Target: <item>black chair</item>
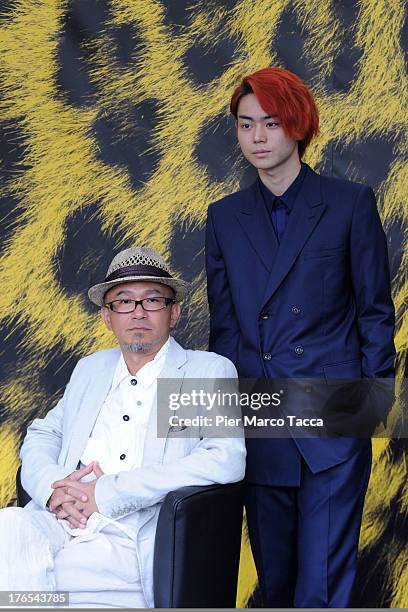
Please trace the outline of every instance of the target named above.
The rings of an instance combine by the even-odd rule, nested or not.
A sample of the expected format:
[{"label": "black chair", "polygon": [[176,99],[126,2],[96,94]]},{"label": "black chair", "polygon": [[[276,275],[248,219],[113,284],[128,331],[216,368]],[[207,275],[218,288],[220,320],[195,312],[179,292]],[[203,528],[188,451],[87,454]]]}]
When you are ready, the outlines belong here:
[{"label": "black chair", "polygon": [[16,488],[17,502],[18,506],[23,507],[30,501],[31,501],[31,498],[28,494],[23,488],[21,482],[21,466],[20,466],[17,471],[16,476]]},{"label": "black chair", "polygon": [[[170,492],[164,500],[159,514],[155,541],[153,574],[155,608],[235,608],[241,539],[243,507],[243,486],[241,482],[227,485],[189,486]],[[21,485],[19,467],[16,478],[17,499],[19,507],[27,504],[30,498]]]}]

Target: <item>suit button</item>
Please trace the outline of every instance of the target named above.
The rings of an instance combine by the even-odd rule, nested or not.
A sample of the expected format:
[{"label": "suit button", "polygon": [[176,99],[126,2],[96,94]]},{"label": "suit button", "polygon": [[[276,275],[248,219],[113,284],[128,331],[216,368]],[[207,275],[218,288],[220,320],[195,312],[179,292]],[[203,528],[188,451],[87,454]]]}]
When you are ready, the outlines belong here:
[{"label": "suit button", "polygon": [[130,380],[131,384],[131,385],[136,386],[137,384],[137,380],[134,378]]},{"label": "suit button", "polygon": [[263,320],[268,320],[269,318],[269,314],[265,312],[264,312],[260,314],[260,319]]},{"label": "suit button", "polygon": [[301,346],[296,346],[294,350],[296,354],[300,356],[301,355],[304,353],[304,348]]},{"label": "suit button", "polygon": [[291,310],[294,315],[299,315],[301,312],[301,308],[297,306],[292,306]]},{"label": "suit button", "polygon": [[269,353],[264,353],[263,355],[263,359],[266,361],[270,361],[271,359],[271,354]]}]

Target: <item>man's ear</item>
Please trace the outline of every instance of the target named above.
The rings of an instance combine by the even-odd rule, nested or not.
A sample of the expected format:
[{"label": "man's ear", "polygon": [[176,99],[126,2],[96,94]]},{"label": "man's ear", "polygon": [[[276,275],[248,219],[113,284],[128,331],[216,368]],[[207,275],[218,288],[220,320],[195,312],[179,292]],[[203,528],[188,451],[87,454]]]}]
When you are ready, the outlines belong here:
[{"label": "man's ear", "polygon": [[171,309],[170,325],[170,329],[174,328],[180,316],[181,312],[181,308],[179,303],[174,303],[176,304],[172,304]]},{"label": "man's ear", "polygon": [[110,318],[110,309],[104,306],[102,306],[101,311],[101,316],[107,328],[111,331],[112,331],[111,321]]}]

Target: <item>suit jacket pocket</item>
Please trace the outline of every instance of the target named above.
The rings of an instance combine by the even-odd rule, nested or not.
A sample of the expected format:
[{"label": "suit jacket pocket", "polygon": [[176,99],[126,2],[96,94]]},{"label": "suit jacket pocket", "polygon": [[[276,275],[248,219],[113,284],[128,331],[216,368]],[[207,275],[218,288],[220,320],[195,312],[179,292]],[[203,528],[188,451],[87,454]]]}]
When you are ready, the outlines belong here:
[{"label": "suit jacket pocket", "polygon": [[323,370],[327,385],[336,385],[338,380],[347,379],[359,379],[362,375],[361,362],[360,357],[356,359],[354,359],[323,366]]},{"label": "suit jacket pocket", "polygon": [[168,433],[169,435],[172,434],[180,433],[188,429],[188,426],[186,425],[174,425],[169,428]]},{"label": "suit jacket pocket", "polygon": [[347,251],[346,247],[342,246],[340,247],[332,247],[316,249],[308,249],[304,251],[304,259],[320,259],[332,257],[343,257],[347,255]]}]

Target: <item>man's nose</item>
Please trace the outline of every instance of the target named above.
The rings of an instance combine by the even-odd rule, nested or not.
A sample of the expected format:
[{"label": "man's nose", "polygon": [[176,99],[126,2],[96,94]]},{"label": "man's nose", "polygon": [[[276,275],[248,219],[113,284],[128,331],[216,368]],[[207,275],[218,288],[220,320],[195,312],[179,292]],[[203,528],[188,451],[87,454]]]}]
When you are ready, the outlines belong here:
[{"label": "man's nose", "polygon": [[133,317],[137,319],[140,319],[145,317],[146,315],[146,311],[143,309],[141,304],[137,304],[135,309],[133,312]]},{"label": "man's nose", "polygon": [[253,134],[254,142],[265,142],[266,140],[266,136],[265,127],[262,125],[255,125],[254,128]]}]

